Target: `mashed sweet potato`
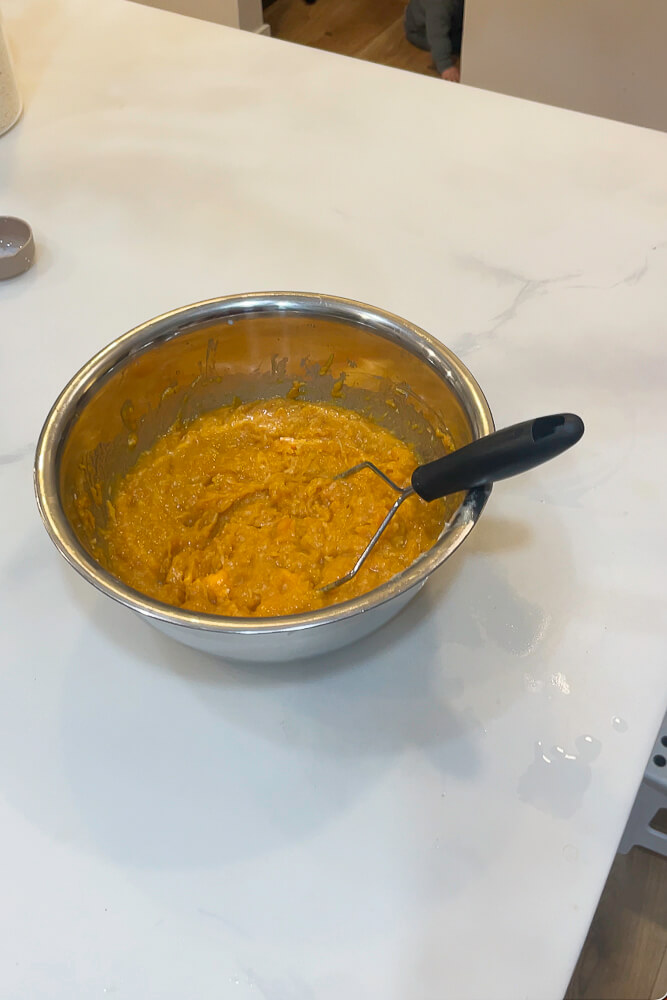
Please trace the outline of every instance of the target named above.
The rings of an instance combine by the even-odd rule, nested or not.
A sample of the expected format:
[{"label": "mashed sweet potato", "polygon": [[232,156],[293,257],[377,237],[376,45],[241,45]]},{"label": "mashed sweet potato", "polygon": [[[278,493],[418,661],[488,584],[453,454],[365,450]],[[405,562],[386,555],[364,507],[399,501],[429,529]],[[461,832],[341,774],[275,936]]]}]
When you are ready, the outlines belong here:
[{"label": "mashed sweet potato", "polygon": [[349,571],[396,497],[377,476],[366,470],[345,480],[334,480],[335,475],[368,458],[400,484],[406,484],[418,462],[413,450],[386,430],[358,414],[335,406],[279,398],[211,411],[185,424],[177,424],[144,453],[115,489],[106,536],[110,570],[132,587],[166,603],[196,611],[233,616],[277,616],[313,610],[363,594],[405,569],[438,538],[444,521],[444,505],[439,501],[428,505],[415,496],[405,502],[356,579],[327,594],[318,589]]}]

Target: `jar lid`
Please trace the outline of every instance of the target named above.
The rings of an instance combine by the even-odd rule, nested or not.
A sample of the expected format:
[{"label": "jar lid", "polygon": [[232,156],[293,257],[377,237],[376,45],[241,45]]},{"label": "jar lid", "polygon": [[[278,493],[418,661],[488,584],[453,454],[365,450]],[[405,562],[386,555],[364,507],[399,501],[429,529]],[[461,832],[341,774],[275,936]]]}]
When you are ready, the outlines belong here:
[{"label": "jar lid", "polygon": [[33,262],[35,250],[33,235],[30,226],[22,219],[9,216],[0,216],[0,280],[16,277],[29,269]]}]

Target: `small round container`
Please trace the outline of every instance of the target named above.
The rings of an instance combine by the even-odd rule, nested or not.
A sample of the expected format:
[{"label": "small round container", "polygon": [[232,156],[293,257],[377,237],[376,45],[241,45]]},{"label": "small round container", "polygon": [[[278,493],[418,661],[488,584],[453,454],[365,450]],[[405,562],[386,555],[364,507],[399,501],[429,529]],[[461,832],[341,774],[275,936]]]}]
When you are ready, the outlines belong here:
[{"label": "small round container", "polygon": [[34,259],[34,240],[30,226],[23,220],[15,217],[7,216],[0,216],[0,280],[16,277],[30,268]]}]

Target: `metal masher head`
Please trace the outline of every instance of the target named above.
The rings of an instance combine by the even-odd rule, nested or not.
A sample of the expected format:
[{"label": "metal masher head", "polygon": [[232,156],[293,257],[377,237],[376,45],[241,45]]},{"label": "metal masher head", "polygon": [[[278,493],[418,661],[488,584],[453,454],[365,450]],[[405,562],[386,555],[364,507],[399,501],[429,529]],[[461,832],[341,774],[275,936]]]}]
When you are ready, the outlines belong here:
[{"label": "metal masher head", "polygon": [[413,494],[428,502],[442,497],[507,478],[529,470],[560,454],[579,441],[584,432],[584,423],[577,415],[566,413],[542,417],[516,424],[481,438],[441,458],[416,468],[407,487],[398,486],[381,470],[369,461],[362,462],[335,477],[340,480],[367,469],[377,475],[399,495],[351,570],[340,578],[320,588],[324,592],[332,591],[355,577],[403,502]]},{"label": "metal masher head", "polygon": [[374,534],[350,571],[342,577],[320,588],[324,593],[333,590],[352,579],[359,571],[401,505],[409,496],[416,493],[412,485],[404,488],[400,487],[375,465],[369,461],[364,461],[338,475],[334,479],[342,479],[347,478],[367,468],[378,476],[399,495]]}]

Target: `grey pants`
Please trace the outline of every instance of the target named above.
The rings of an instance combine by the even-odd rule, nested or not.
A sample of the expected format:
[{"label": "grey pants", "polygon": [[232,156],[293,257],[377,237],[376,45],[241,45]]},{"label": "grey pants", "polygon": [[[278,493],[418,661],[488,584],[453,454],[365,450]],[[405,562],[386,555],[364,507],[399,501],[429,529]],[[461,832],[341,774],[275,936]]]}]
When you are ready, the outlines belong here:
[{"label": "grey pants", "polygon": [[409,6],[405,10],[404,27],[407,40],[417,47],[424,50],[429,51],[430,47],[427,39],[425,27],[419,28],[415,23]]},{"label": "grey pants", "polygon": [[[409,42],[419,48],[426,51],[430,51],[430,46],[427,38],[425,26],[416,25],[411,9],[409,4],[405,10],[404,27],[406,37]],[[460,54],[462,41],[462,7],[453,20],[450,32],[450,37],[452,45],[452,51],[457,54]]]}]

